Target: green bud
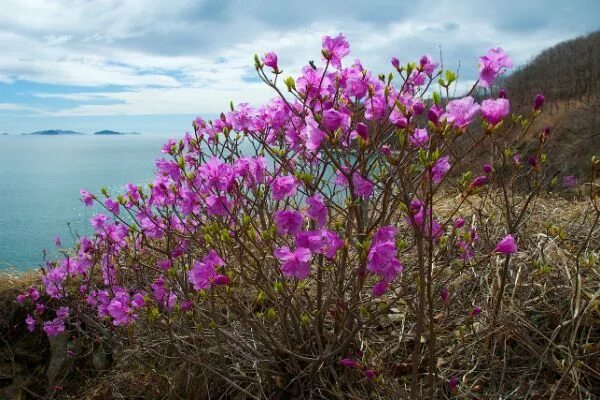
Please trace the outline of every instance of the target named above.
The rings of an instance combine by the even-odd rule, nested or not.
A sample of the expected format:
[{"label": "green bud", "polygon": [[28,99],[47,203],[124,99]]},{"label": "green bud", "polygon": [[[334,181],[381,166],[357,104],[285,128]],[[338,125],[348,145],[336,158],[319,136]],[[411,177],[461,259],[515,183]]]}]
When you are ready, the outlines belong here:
[{"label": "green bud", "polygon": [[294,79],[291,77],[287,77],[284,81],[284,83],[289,91],[295,90],[296,88]]},{"label": "green bud", "polygon": [[267,311],[267,312],[266,316],[268,320],[272,321],[276,320],[277,316],[277,312],[274,307],[270,307]]}]

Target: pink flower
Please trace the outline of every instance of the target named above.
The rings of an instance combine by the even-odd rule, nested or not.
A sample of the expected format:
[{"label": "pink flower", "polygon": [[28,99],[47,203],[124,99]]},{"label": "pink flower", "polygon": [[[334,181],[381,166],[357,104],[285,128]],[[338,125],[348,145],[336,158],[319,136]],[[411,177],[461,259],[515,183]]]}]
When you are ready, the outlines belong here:
[{"label": "pink flower", "polygon": [[104,203],[106,207],[111,213],[115,215],[119,215],[119,203],[116,201],[110,198],[107,198]]},{"label": "pink flower", "polygon": [[88,207],[93,205],[94,195],[82,189],[80,192],[83,201],[86,206],[88,206]]},{"label": "pink flower", "polygon": [[364,141],[368,141],[369,139],[369,129],[367,125],[361,122],[362,123],[358,123],[356,127],[356,132]]},{"label": "pink flower", "polygon": [[216,277],[218,276],[215,267],[219,267],[225,265],[224,261],[220,257],[213,249],[207,255],[203,257],[202,261],[196,261],[194,264],[192,269],[188,271],[188,277],[194,288],[197,291],[206,289],[213,285]]},{"label": "pink flower", "polygon": [[428,114],[428,120],[432,122],[433,124],[437,126],[441,121],[441,119],[444,114],[444,110],[436,104],[435,104],[429,109]]},{"label": "pink flower", "polygon": [[101,230],[109,219],[109,217],[101,213],[94,216],[90,219],[90,222],[94,229],[97,231]]},{"label": "pink flower", "polygon": [[296,238],[296,247],[309,249],[312,253],[325,255],[329,259],[333,259],[339,249],[343,244],[343,242],[337,233],[325,229],[320,230],[301,231]]},{"label": "pink flower", "polygon": [[358,172],[355,172],[352,177],[354,189],[354,193],[357,197],[361,197],[366,199],[372,195],[374,184],[367,179],[363,178]]},{"label": "pink flower", "polygon": [[289,210],[283,210],[275,212],[274,220],[276,224],[278,233],[281,235],[287,234],[296,235],[301,229],[304,222],[304,218],[302,214],[297,211]]},{"label": "pink flower", "polygon": [[268,52],[263,56],[262,60],[265,65],[271,68],[275,71],[278,71],[278,60],[277,55],[273,52]]},{"label": "pink flower", "polygon": [[479,60],[480,82],[480,86],[485,87],[490,87],[497,76],[503,73],[508,68],[512,67],[513,63],[511,58],[505,54],[502,48],[491,48],[485,56],[481,56]]},{"label": "pink flower", "polygon": [[275,250],[274,254],[282,264],[281,266],[281,270],[284,276],[291,278],[303,279],[309,276],[310,270],[310,265],[309,263],[312,257],[312,254],[310,250],[306,248],[298,248],[294,251],[292,251],[286,246]]},{"label": "pink flower", "polygon": [[509,100],[503,98],[499,98],[495,100],[491,99],[482,100],[481,109],[483,117],[489,124],[493,126],[497,124],[505,118],[509,114],[510,110]]},{"label": "pink flower", "polygon": [[306,121],[307,123],[303,131],[305,138],[305,143],[306,149],[310,152],[316,152],[320,147],[323,141],[326,137],[326,134],[319,127],[318,123],[311,117],[307,117]]},{"label": "pink flower", "polygon": [[509,235],[505,236],[496,246],[494,251],[497,253],[508,254],[513,254],[517,252],[517,245],[515,240],[513,236],[509,234]]},{"label": "pink flower", "polygon": [[57,247],[61,247],[62,245],[60,236],[56,236],[55,240],[54,238],[54,242],[56,246]]},{"label": "pink flower", "polygon": [[488,174],[488,175],[492,173],[493,172],[493,168],[491,164],[486,163],[486,164],[483,165],[483,169],[484,173]]},{"label": "pink flower", "polygon": [[323,113],[323,118],[322,123],[325,128],[330,131],[334,131],[341,127],[343,130],[347,130],[350,124],[350,117],[347,113],[341,112],[331,108]]},{"label": "pink flower", "polygon": [[146,302],[144,296],[140,293],[136,293],[133,297],[131,303],[135,308],[141,308],[145,306],[146,304]]},{"label": "pink flower", "polygon": [[272,190],[272,195],[274,199],[278,201],[288,197],[294,196],[296,193],[298,184],[296,180],[293,176],[282,176],[276,178],[272,181],[270,186]]},{"label": "pink flower", "polygon": [[480,109],[480,107],[470,95],[461,99],[450,101],[446,107],[447,121],[462,130],[468,126],[472,121],[477,113]]},{"label": "pink flower", "polygon": [[473,318],[477,316],[481,313],[482,309],[480,308],[482,307],[476,306],[475,305],[470,314],[470,316]]},{"label": "pink flower", "polygon": [[194,302],[191,300],[186,300],[181,303],[181,310],[185,312],[190,310],[193,308]]},{"label": "pink flower", "polygon": [[125,325],[134,319],[131,314],[131,310],[123,300],[115,298],[110,301],[108,308],[108,312],[110,316],[113,320],[113,324],[116,326]]},{"label": "pink flower", "polygon": [[328,212],[326,207],[320,194],[317,194],[313,196],[306,199],[307,205],[308,203],[307,213],[310,218],[314,220],[317,228],[321,228],[325,223],[327,218]]},{"label": "pink flower", "polygon": [[339,35],[333,38],[329,36],[324,36],[322,42],[322,51],[323,57],[331,63],[335,68],[341,69],[341,59],[348,55],[350,50],[349,44],[346,40],[344,35],[340,33]]},{"label": "pink flower", "polygon": [[437,184],[440,183],[450,169],[451,167],[448,156],[445,156],[438,159],[431,169],[431,174],[433,182]]},{"label": "pink flower", "polygon": [[57,318],[53,319],[54,320],[44,322],[43,327],[44,332],[50,337],[56,336],[65,331],[65,327],[64,322],[62,319],[55,319]]},{"label": "pink flower", "polygon": [[36,320],[30,315],[28,314],[25,321],[27,326],[27,329],[30,331],[28,332],[33,332],[35,329],[36,324]]},{"label": "pink flower", "polygon": [[[403,268],[402,264],[398,261],[397,256],[398,251],[395,242],[395,236],[397,232],[397,228],[392,226],[382,226],[373,236],[371,246],[367,259],[367,269],[371,272],[382,277],[385,282],[391,282],[398,274],[402,272]],[[377,289],[383,289],[381,287]]]},{"label": "pink flower", "polygon": [[412,135],[409,136],[409,140],[412,145],[416,147],[425,147],[428,143],[429,138],[428,133],[426,128],[417,128]]},{"label": "pink flower", "polygon": [[439,64],[437,63],[433,63],[433,62],[432,58],[428,55],[423,55],[420,60],[420,67],[424,73],[431,77],[433,73]]},{"label": "pink flower", "polygon": [[391,63],[394,68],[399,69],[400,65],[400,62],[398,58],[394,57],[391,58]]},{"label": "pink flower", "polygon": [[374,285],[372,289],[372,293],[374,297],[379,297],[383,295],[387,290],[389,286],[389,283],[385,281],[379,281]]}]

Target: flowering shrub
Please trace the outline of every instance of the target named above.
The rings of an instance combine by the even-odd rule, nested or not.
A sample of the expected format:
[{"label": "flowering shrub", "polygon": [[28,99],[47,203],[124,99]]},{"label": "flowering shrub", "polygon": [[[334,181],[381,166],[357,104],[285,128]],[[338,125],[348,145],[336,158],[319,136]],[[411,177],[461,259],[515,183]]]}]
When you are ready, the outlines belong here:
[{"label": "flowering shrub", "polygon": [[[458,77],[453,71],[442,71],[429,55],[403,65],[393,57],[394,74],[375,76],[358,61],[344,63],[351,48],[343,35],[323,38],[322,61],[305,66],[299,78],[284,77],[276,53],[254,58],[258,77],[275,92],[275,99],[257,109],[242,103],[212,121],[196,118],[193,131],[164,144],[154,180],[147,188],[128,184],[121,195],[81,193],[85,206],[97,203],[106,210],[91,219],[96,235],[81,238],[74,250],[64,250],[64,259],[48,262],[43,271],[43,297],[33,288],[18,299],[37,305],[26,321],[30,331],[39,326],[51,337],[67,330],[73,335],[108,336],[123,343],[145,335],[162,336],[177,358],[200,367],[233,389],[252,395],[276,374],[283,377],[284,385],[271,384],[287,393],[303,393],[347,374],[347,385],[371,385],[374,391],[391,381],[389,358],[370,351],[377,322],[401,302],[410,304],[411,392],[415,398],[421,391],[421,351],[427,348],[429,387],[432,394],[449,384],[438,380],[435,315],[439,309],[450,307],[453,270],[501,259],[502,282],[491,311],[475,305],[462,311],[461,325],[486,315],[493,326],[502,302],[506,272],[520,242],[519,233],[534,196],[557,181],[546,178],[544,145],[549,135],[541,133],[537,147],[522,156],[513,145],[531,128],[543,105],[543,97],[536,98],[531,118],[510,115],[510,103],[504,92],[477,103],[471,95],[478,87],[493,88],[494,79],[513,64],[499,47],[479,59],[480,78],[465,97],[453,99],[446,96]],[[445,190],[453,190],[461,204],[497,191],[503,195],[488,198],[501,203],[503,230],[479,232],[482,215],[461,215],[461,209],[439,211],[437,205]],[[484,165],[467,165],[468,154],[483,152],[490,161]],[[531,190],[525,198],[513,196],[512,188],[524,181]],[[448,376],[452,393],[459,390],[457,378]]]}]

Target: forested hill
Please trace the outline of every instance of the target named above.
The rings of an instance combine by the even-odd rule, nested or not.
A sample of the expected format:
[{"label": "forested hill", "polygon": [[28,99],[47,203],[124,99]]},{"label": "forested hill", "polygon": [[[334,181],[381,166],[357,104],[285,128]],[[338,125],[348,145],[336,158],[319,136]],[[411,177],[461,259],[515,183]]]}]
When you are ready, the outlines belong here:
[{"label": "forested hill", "polygon": [[509,91],[511,100],[516,104],[528,104],[531,100],[531,93],[541,92],[546,96],[548,105],[555,103],[588,102],[600,96],[600,30],[588,35],[563,42],[543,51],[530,62],[513,73],[506,78],[505,85]]},{"label": "forested hill", "polygon": [[[563,42],[545,50],[525,65],[507,76],[502,84],[506,89],[510,100],[512,111],[522,112],[531,108],[533,99],[538,92],[544,94],[546,99],[544,110],[538,122],[540,126],[549,126],[552,130],[552,139],[548,143],[549,161],[553,172],[560,171],[561,175],[575,175],[580,181],[588,177],[591,155],[600,155],[600,30],[587,35]],[[532,132],[531,141],[537,140],[537,132]]]}]

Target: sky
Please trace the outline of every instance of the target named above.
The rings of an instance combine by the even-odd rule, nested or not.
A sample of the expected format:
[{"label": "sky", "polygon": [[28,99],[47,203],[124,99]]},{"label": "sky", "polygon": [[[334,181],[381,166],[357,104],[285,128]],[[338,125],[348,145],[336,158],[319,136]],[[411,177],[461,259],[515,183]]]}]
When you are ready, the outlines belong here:
[{"label": "sky", "polygon": [[186,132],[195,116],[211,118],[228,109],[230,101],[259,105],[274,96],[256,77],[252,55],[275,51],[285,75],[297,76],[310,59],[320,63],[321,36],[344,33],[351,44],[350,63],[358,58],[364,66],[378,73],[391,71],[390,59],[393,55],[403,62],[414,61],[426,53],[439,60],[441,52],[445,68],[459,69],[460,83],[466,88],[477,76],[477,58],[491,47],[502,46],[518,66],[525,64],[543,49],[562,41],[599,29],[600,0],[507,0],[503,1],[467,0],[373,0],[369,1],[319,0],[288,1],[246,0],[99,0],[0,0],[0,132],[15,134],[46,129],[71,129],[89,133],[104,129],[171,135]]}]

